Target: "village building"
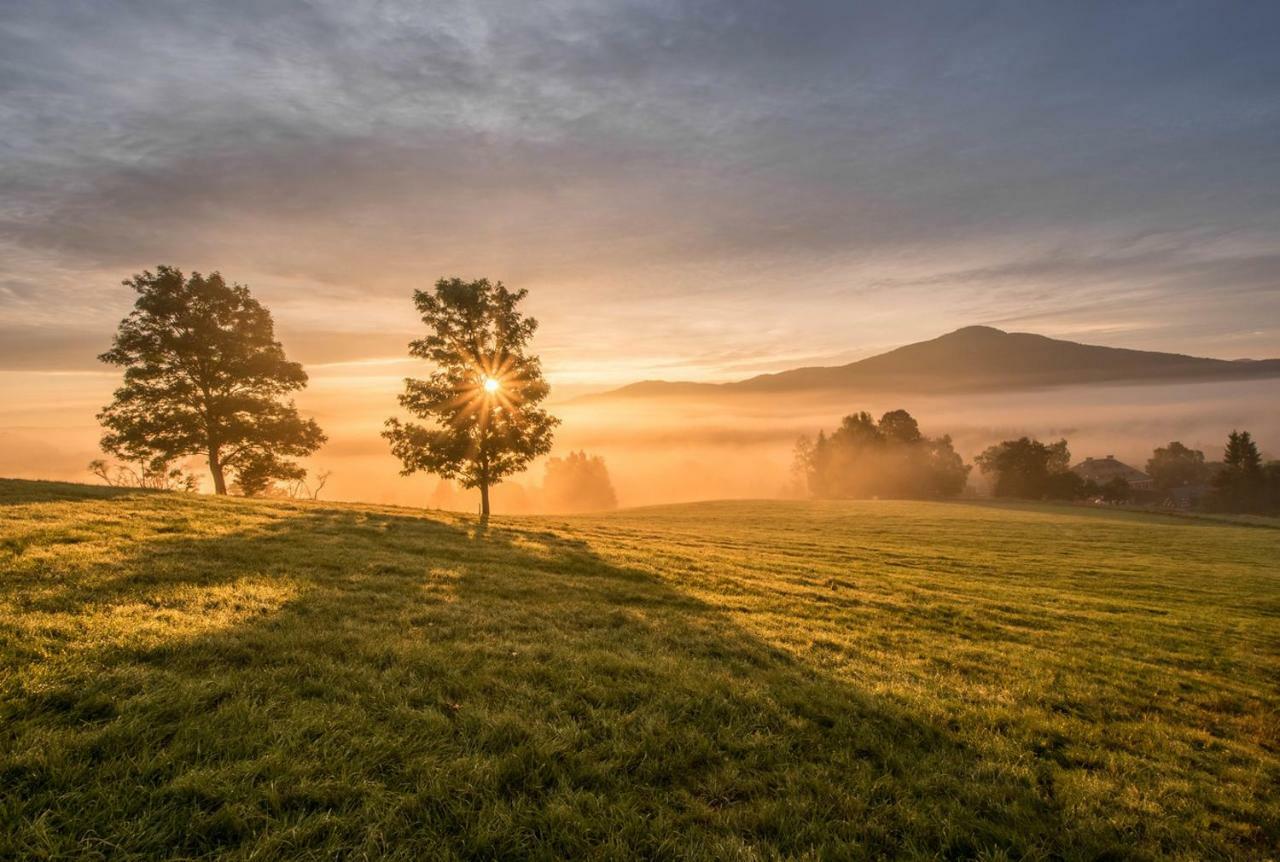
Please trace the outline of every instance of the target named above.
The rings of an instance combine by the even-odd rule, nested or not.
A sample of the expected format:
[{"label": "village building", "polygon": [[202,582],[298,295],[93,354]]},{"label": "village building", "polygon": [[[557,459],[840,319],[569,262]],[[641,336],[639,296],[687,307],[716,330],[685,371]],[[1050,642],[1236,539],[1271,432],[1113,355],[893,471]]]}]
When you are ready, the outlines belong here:
[{"label": "village building", "polygon": [[1153,488],[1153,479],[1145,473],[1116,459],[1113,455],[1108,455],[1104,458],[1096,458],[1090,457],[1072,467],[1071,470],[1086,481],[1092,481],[1100,486],[1116,478],[1123,478],[1133,490],[1148,490]]}]

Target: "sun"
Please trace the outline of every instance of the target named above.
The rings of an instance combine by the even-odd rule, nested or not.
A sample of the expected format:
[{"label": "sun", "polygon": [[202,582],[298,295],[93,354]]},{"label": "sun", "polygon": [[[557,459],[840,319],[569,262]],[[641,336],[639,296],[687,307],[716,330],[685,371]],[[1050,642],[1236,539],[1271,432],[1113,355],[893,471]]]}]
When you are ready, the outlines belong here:
[{"label": "sun", "polygon": [[486,376],[483,382],[483,387],[486,392],[490,394],[496,393],[501,388],[501,384],[497,378]]}]

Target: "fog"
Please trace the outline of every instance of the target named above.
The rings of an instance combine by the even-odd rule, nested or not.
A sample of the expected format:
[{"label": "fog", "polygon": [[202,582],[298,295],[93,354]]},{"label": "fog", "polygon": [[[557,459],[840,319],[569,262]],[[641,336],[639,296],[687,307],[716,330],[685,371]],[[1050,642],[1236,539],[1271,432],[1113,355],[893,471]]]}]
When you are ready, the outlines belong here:
[{"label": "fog", "polygon": [[724,497],[773,497],[784,493],[789,480],[793,444],[798,435],[833,429],[844,414],[864,409],[877,416],[896,408],[908,409],[928,436],[950,434],[966,462],[993,442],[1022,435],[1068,439],[1074,460],[1109,454],[1141,468],[1154,447],[1178,439],[1216,460],[1231,428],[1251,429],[1265,452],[1280,458],[1280,380],[1256,382],[1077,387],[1024,392],[946,396],[879,393],[777,397],[732,397],[700,402],[681,399],[570,403],[560,407],[566,441],[606,458],[623,506]]},{"label": "fog", "polygon": [[[861,409],[877,415],[898,407],[912,412],[926,435],[950,434],[966,461],[997,440],[1023,435],[1068,439],[1073,459],[1110,454],[1141,469],[1153,447],[1177,439],[1218,459],[1227,433],[1234,428],[1252,430],[1266,455],[1280,458],[1280,381],[1083,387],[949,396],[870,393],[865,395],[745,396],[623,400],[558,398],[554,387],[550,408],[561,420],[553,456],[579,450],[604,458],[621,507],[707,499],[776,497],[786,492],[795,437],[835,427],[842,415]],[[383,421],[397,411],[395,398],[402,384],[401,376],[332,374],[318,368],[297,402],[304,415],[313,415],[329,435],[329,442],[305,464],[314,471],[332,470],[322,498],[474,510],[477,495],[444,486],[433,476],[402,477],[380,434]],[[107,402],[118,378],[110,373],[30,374],[0,373],[0,476],[92,481],[85,464],[99,456],[95,412]],[[494,491],[495,512],[546,511],[540,492],[545,458]]]}]

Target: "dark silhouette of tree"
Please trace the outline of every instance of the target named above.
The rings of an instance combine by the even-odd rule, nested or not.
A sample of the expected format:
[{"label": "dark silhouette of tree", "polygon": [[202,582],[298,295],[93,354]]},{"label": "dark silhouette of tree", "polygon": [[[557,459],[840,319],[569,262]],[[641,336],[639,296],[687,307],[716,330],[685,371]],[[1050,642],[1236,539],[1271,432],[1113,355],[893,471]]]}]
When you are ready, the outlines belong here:
[{"label": "dark silhouette of tree", "polygon": [[819,498],[856,498],[879,497],[925,498],[953,496],[964,490],[969,469],[954,450],[949,435],[931,439],[922,435],[915,419],[903,409],[885,413],[878,423],[866,412],[849,414],[829,437],[821,431],[814,442],[802,437],[797,443],[794,454],[794,470],[805,477],[810,492]]},{"label": "dark silhouette of tree", "polygon": [[535,457],[549,453],[556,419],[538,406],[549,393],[538,357],[524,352],[538,324],[533,318],[520,315],[517,307],[528,291],[509,291],[501,282],[491,283],[486,279],[468,282],[455,278],[438,280],[433,291],[415,290],[414,302],[429,333],[410,344],[410,355],[433,362],[436,370],[425,380],[407,379],[399,403],[414,416],[431,422],[426,425],[388,419],[384,434],[403,466],[403,476],[421,470],[459,482],[464,488],[480,488],[482,516],[490,514],[489,489],[505,477],[524,469]]},{"label": "dark silhouette of tree", "polygon": [[[260,497],[277,488],[277,482],[283,482],[291,486],[304,481],[306,474],[306,470],[296,465],[278,460],[272,454],[253,454],[240,468],[232,488],[247,497]],[[287,496],[286,492],[280,491],[277,496]]]},{"label": "dark silhouette of tree", "polygon": [[1280,502],[1280,489],[1274,480],[1280,476],[1280,472],[1269,464],[1264,467],[1259,449],[1248,431],[1240,432],[1233,430],[1229,435],[1223,458],[1223,466],[1213,479],[1214,490],[1206,502],[1210,508],[1236,512],[1261,512],[1274,510]]},{"label": "dark silhouette of tree", "polygon": [[995,476],[994,492],[995,496],[1034,499],[1052,498],[1069,499],[1081,495],[1084,481],[1069,471],[1070,455],[1065,439],[1048,445],[1028,436],[991,446],[975,459],[982,473]]},{"label": "dark silhouette of tree", "polygon": [[1156,488],[1165,491],[1202,482],[1208,477],[1208,468],[1202,451],[1190,449],[1178,441],[1172,441],[1165,447],[1156,448],[1146,466],[1146,472],[1151,477]]},{"label": "dark silhouette of tree", "polygon": [[132,313],[120,323],[112,349],[100,356],[100,361],[125,368],[123,385],[115,391],[113,401],[97,416],[106,430],[101,442],[103,450],[127,462],[146,464],[150,471],[164,470],[172,461],[196,455],[206,457],[217,494],[227,494],[226,472],[269,468],[290,476],[299,469],[286,459],[311,454],[327,439],[313,420],[301,420],[292,402],[282,400],[287,393],[304,388],[308,378],[300,364],[288,361],[275,335],[271,315],[242,285],[226,283],[220,274],[184,276],[180,270],[162,265],[154,274],[146,271],[123,282],[139,293]]},{"label": "dark silhouette of tree", "polygon": [[964,463],[962,458],[954,449],[951,437],[947,434],[937,438],[924,438],[924,447],[926,454],[926,467],[925,474],[928,478],[929,496],[952,497],[962,493],[967,484],[969,474],[972,467]]},{"label": "dark silhouette of tree", "polygon": [[910,445],[920,442],[922,438],[917,421],[905,410],[899,409],[885,413],[878,423],[877,430],[883,439],[887,441],[904,445]]},{"label": "dark silhouette of tree", "polygon": [[565,458],[552,458],[547,461],[543,487],[544,505],[549,511],[562,512],[611,510],[617,507],[617,499],[604,459],[598,456],[589,456],[583,451],[569,453]]},{"label": "dark silhouette of tree", "polygon": [[1234,430],[1229,434],[1227,446],[1224,451],[1223,464],[1229,470],[1234,470],[1245,476],[1251,476],[1258,473],[1262,465],[1261,455],[1249,431],[1238,432]]}]

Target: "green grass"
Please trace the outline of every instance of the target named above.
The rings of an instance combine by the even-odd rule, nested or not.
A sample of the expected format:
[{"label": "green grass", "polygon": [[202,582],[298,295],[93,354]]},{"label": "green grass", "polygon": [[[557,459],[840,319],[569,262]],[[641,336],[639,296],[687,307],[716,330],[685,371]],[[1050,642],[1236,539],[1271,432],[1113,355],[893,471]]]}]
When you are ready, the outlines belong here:
[{"label": "green grass", "polygon": [[969,504],[728,502],[634,510],[598,517],[496,519],[483,534],[465,517],[378,507],[255,502],[0,480],[0,858],[637,858],[1276,858],[1280,839],[1280,535],[1277,531],[1120,512]]}]

